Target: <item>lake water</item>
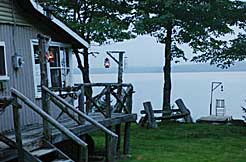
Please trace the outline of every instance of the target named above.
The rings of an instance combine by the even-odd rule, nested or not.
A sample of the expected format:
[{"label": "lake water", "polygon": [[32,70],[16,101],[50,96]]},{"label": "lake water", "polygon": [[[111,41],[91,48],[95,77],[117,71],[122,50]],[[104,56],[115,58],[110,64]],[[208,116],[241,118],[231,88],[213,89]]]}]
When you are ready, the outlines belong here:
[{"label": "lake water", "polygon": [[[215,99],[224,99],[225,101],[226,115],[233,116],[233,118],[242,118],[243,113],[241,107],[242,106],[246,106],[246,102],[243,100],[246,100],[246,72],[204,72],[200,73],[172,73],[172,91],[171,100],[174,105],[175,100],[179,98],[183,99],[186,106],[191,110],[192,116],[194,119],[198,119],[199,117],[208,115],[209,113],[210,96],[211,86],[211,82],[215,81],[219,81],[223,83],[224,90],[221,92],[220,88],[217,88],[213,93],[213,112],[215,115]],[[161,109],[162,101],[163,77],[163,73],[128,73],[124,75],[124,82],[133,84],[135,92],[133,98],[133,112],[138,114],[140,116],[139,112],[143,109],[142,103],[146,101],[151,101],[152,105],[155,109]],[[92,82],[117,82],[117,74],[92,74],[91,77]],[[78,82],[80,82],[81,75],[77,75],[74,79]]]}]

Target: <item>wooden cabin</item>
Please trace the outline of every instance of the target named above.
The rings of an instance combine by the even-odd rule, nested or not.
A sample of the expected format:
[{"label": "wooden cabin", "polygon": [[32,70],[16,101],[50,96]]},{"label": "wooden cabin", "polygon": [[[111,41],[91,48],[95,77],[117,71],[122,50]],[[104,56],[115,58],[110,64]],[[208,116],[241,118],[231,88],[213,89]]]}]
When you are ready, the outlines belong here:
[{"label": "wooden cabin", "polygon": [[[49,10],[43,8],[34,0],[0,0],[0,162],[7,161],[41,161],[88,161],[88,147],[90,147],[85,138],[88,134],[97,130],[102,130],[105,134],[106,147],[105,152],[106,161],[114,161],[116,153],[120,148],[120,135],[122,124],[124,124],[124,139],[123,154],[129,154],[130,123],[136,120],[136,115],[131,113],[133,87],[129,84],[106,84],[102,83],[96,84],[83,84],[74,86],[73,79],[72,58],[73,50],[89,48],[89,44],[78,34],[51,14]],[[84,89],[86,86],[95,87],[102,87],[101,93],[90,98],[91,105],[99,111],[91,112],[84,112]],[[99,100],[105,95],[106,107],[98,104],[97,100]],[[43,80],[42,75],[44,73],[47,80],[47,85],[42,84]],[[59,94],[65,95],[64,99],[55,92],[50,90],[59,89]],[[44,66],[40,65],[42,58],[46,58]],[[65,148],[62,143],[69,143],[71,147]],[[73,105],[76,99],[79,104],[77,108]],[[113,95],[115,102],[113,107],[111,101]],[[43,104],[46,103],[51,108],[47,112],[47,106]],[[112,107],[117,108],[117,111],[113,111]],[[117,129],[112,132],[114,125]],[[46,72],[41,68],[46,67]],[[70,95],[70,100],[65,97]],[[119,88],[121,93],[124,95],[119,95]]]}]

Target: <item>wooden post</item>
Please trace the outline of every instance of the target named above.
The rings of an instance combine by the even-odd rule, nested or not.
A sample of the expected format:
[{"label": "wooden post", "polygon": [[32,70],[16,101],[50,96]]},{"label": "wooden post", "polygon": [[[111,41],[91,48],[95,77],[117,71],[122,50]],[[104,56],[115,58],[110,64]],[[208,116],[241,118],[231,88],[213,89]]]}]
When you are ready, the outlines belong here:
[{"label": "wooden post", "polygon": [[[110,134],[106,133],[105,132],[106,141],[105,139],[106,145],[105,143],[106,147],[106,162],[113,162],[115,161],[115,157],[114,157],[116,152],[116,148],[115,145],[117,141],[113,139],[113,138]],[[110,92],[110,86],[106,86],[107,91],[105,95],[106,105],[106,118],[111,118],[111,109]],[[109,130],[111,130],[111,127],[108,127]]]},{"label": "wooden post", "polygon": [[[41,87],[43,86],[48,87],[48,76],[47,61],[47,57],[49,45],[48,46],[49,40],[50,39],[46,36],[39,34],[38,35],[39,51],[40,68],[41,74]],[[47,92],[41,88],[42,90],[42,109],[48,114],[50,114],[50,105],[49,96]],[[49,141],[51,140],[51,130],[50,126],[47,121],[43,119],[43,130],[44,138]]]},{"label": "wooden post", "polygon": [[117,138],[114,137],[108,134],[105,134],[106,138],[106,162],[115,162],[116,148],[116,146]]},{"label": "wooden post", "polygon": [[[123,152],[124,155],[129,155],[130,153],[130,131],[131,123],[129,122],[125,124],[124,137]],[[131,87],[131,91],[130,89],[129,94],[126,95],[128,95],[127,97],[127,101],[126,106],[128,109],[128,113],[132,113],[132,99],[133,91],[133,87]],[[130,86],[132,86],[131,84]]]},{"label": "wooden post", "polygon": [[128,113],[131,114],[132,112],[132,104],[133,90],[133,86],[131,85],[130,84],[131,88],[129,91],[129,94],[127,94],[126,106],[128,110]]},{"label": "wooden post", "polygon": [[184,103],[182,99],[177,99],[175,102],[179,108],[182,114],[185,114],[185,118],[184,116],[185,122],[192,123],[193,121],[191,117],[191,115],[189,109],[188,110]]},{"label": "wooden post", "polygon": [[129,122],[125,124],[124,137],[123,153],[125,155],[129,155],[130,153],[130,129],[131,123]]},{"label": "wooden post", "polygon": [[118,74],[118,82],[120,85],[123,81],[123,56],[124,52],[119,52],[119,59]]},{"label": "wooden post", "polygon": [[150,102],[145,102],[143,103],[144,109],[145,111],[148,119],[147,122],[148,125],[146,126],[149,128],[157,128],[157,124],[155,120],[154,114],[152,106]]},{"label": "wooden post", "polygon": [[88,147],[85,147],[79,146],[78,153],[78,162],[88,162]]},{"label": "wooden post", "polygon": [[17,102],[17,97],[16,97],[13,95],[15,98],[13,104],[13,112],[14,122],[15,134],[17,146],[18,154],[18,158],[19,162],[24,162],[24,153],[22,141],[21,129],[21,125],[20,114],[19,110],[21,107]]},{"label": "wooden post", "polygon": [[111,108],[110,93],[110,86],[106,86],[107,91],[105,95],[106,107],[106,116],[107,118],[111,118]]},{"label": "wooden post", "polygon": [[[81,112],[85,112],[84,107],[84,85],[82,85],[80,89],[81,89],[81,92],[79,96],[79,102],[78,100],[79,104],[79,109]],[[85,123],[85,119],[84,119],[80,116],[79,115],[79,120],[81,123]]]},{"label": "wooden post", "polygon": [[120,150],[121,138],[121,124],[117,124],[115,127],[115,133],[118,135],[117,146],[116,150],[118,155],[120,154]]},{"label": "wooden post", "polygon": [[[118,84],[122,84],[123,82],[123,56],[124,52],[120,51],[119,54],[118,70]],[[119,85],[118,90],[117,88],[117,93],[119,98],[122,98],[122,85]],[[118,105],[120,106],[116,109],[120,112],[118,113],[121,113],[122,109],[122,105]]]}]

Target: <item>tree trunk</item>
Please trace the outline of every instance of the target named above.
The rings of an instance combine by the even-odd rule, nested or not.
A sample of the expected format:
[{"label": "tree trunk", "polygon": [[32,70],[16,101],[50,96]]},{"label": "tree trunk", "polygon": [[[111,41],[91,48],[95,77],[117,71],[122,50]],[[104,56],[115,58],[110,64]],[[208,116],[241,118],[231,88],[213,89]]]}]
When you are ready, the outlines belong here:
[{"label": "tree trunk", "polygon": [[[82,73],[83,84],[84,83],[92,83],[90,82],[89,67],[89,58],[88,49],[84,49],[83,55],[84,61],[84,67],[82,64],[79,54],[78,50],[74,50],[75,55],[77,60],[78,66],[78,67]],[[90,111],[91,103],[89,99],[91,96],[92,98],[92,88],[91,86],[87,87],[89,86],[85,87],[84,92],[84,93],[86,97],[86,112],[89,112]]]},{"label": "tree trunk", "polygon": [[167,34],[165,42],[165,59],[164,72],[164,81],[163,98],[163,110],[166,111],[170,111],[171,109],[170,103],[171,93],[171,52],[172,34],[172,29],[171,25],[167,27]]},{"label": "tree trunk", "polygon": [[[90,79],[89,66],[89,55],[87,47],[85,50],[84,48],[84,54],[83,52],[84,59],[84,63],[83,78],[83,82],[86,83],[91,83]],[[86,112],[89,112],[91,108],[91,102],[89,98],[93,97],[92,96],[92,87],[90,86],[88,87],[87,85],[84,90],[85,90],[86,102]]]}]

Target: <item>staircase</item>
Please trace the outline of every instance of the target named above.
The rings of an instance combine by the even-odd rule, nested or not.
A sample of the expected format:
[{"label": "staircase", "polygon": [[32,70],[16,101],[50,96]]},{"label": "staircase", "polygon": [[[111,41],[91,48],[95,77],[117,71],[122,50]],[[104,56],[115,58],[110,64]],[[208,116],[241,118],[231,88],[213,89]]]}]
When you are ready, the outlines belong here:
[{"label": "staircase", "polygon": [[[13,107],[13,114],[15,130],[15,136],[9,138],[0,134],[0,141],[9,146],[10,153],[8,157],[4,155],[5,159],[1,159],[0,155],[0,162],[16,162],[17,158],[18,157],[19,162],[75,162],[55,146],[51,143],[43,138],[47,139],[47,135],[41,138],[37,138],[33,145],[29,146],[26,146],[24,140],[27,140],[26,136],[35,136],[35,133],[38,134],[38,132],[34,132],[28,131],[27,135],[21,129],[20,114],[19,110],[21,106],[18,102],[19,99],[26,105],[40,116],[47,122],[62,133],[65,136],[69,139],[75,142],[78,146],[77,162],[88,162],[88,146],[85,142],[63,125],[58,122],[47,113],[42,110],[43,109],[36,105],[29,99],[21,93],[15,89],[11,89],[11,92],[13,99],[12,103]],[[90,123],[104,132],[107,138],[107,145],[106,162],[114,162],[115,158],[117,140],[118,136],[116,134],[82,112],[78,110],[45,87],[42,87],[49,93],[50,97],[53,97],[59,105],[65,105],[66,109],[61,106],[59,107],[63,112],[68,114],[77,124],[81,124],[79,120],[70,115],[68,110],[72,111],[78,115],[78,117],[82,118]],[[48,138],[51,139],[52,135]],[[17,154],[18,156],[13,156]],[[15,141],[12,139],[15,138]]]},{"label": "staircase", "polygon": [[[24,154],[25,160],[25,162],[70,162],[75,162],[71,159],[51,143],[45,140],[42,140],[42,143],[39,148],[37,148],[33,150],[29,150],[25,147],[22,148]],[[17,143],[11,139],[1,134],[0,135],[0,141],[9,146],[9,149],[5,149],[7,150],[1,152],[0,160],[1,162],[14,161],[12,160],[16,161],[17,157]]]},{"label": "staircase", "polygon": [[30,154],[37,159],[38,162],[75,162],[71,159],[61,151],[53,145],[47,141],[45,140],[43,140],[43,146],[37,149],[30,151]]}]

